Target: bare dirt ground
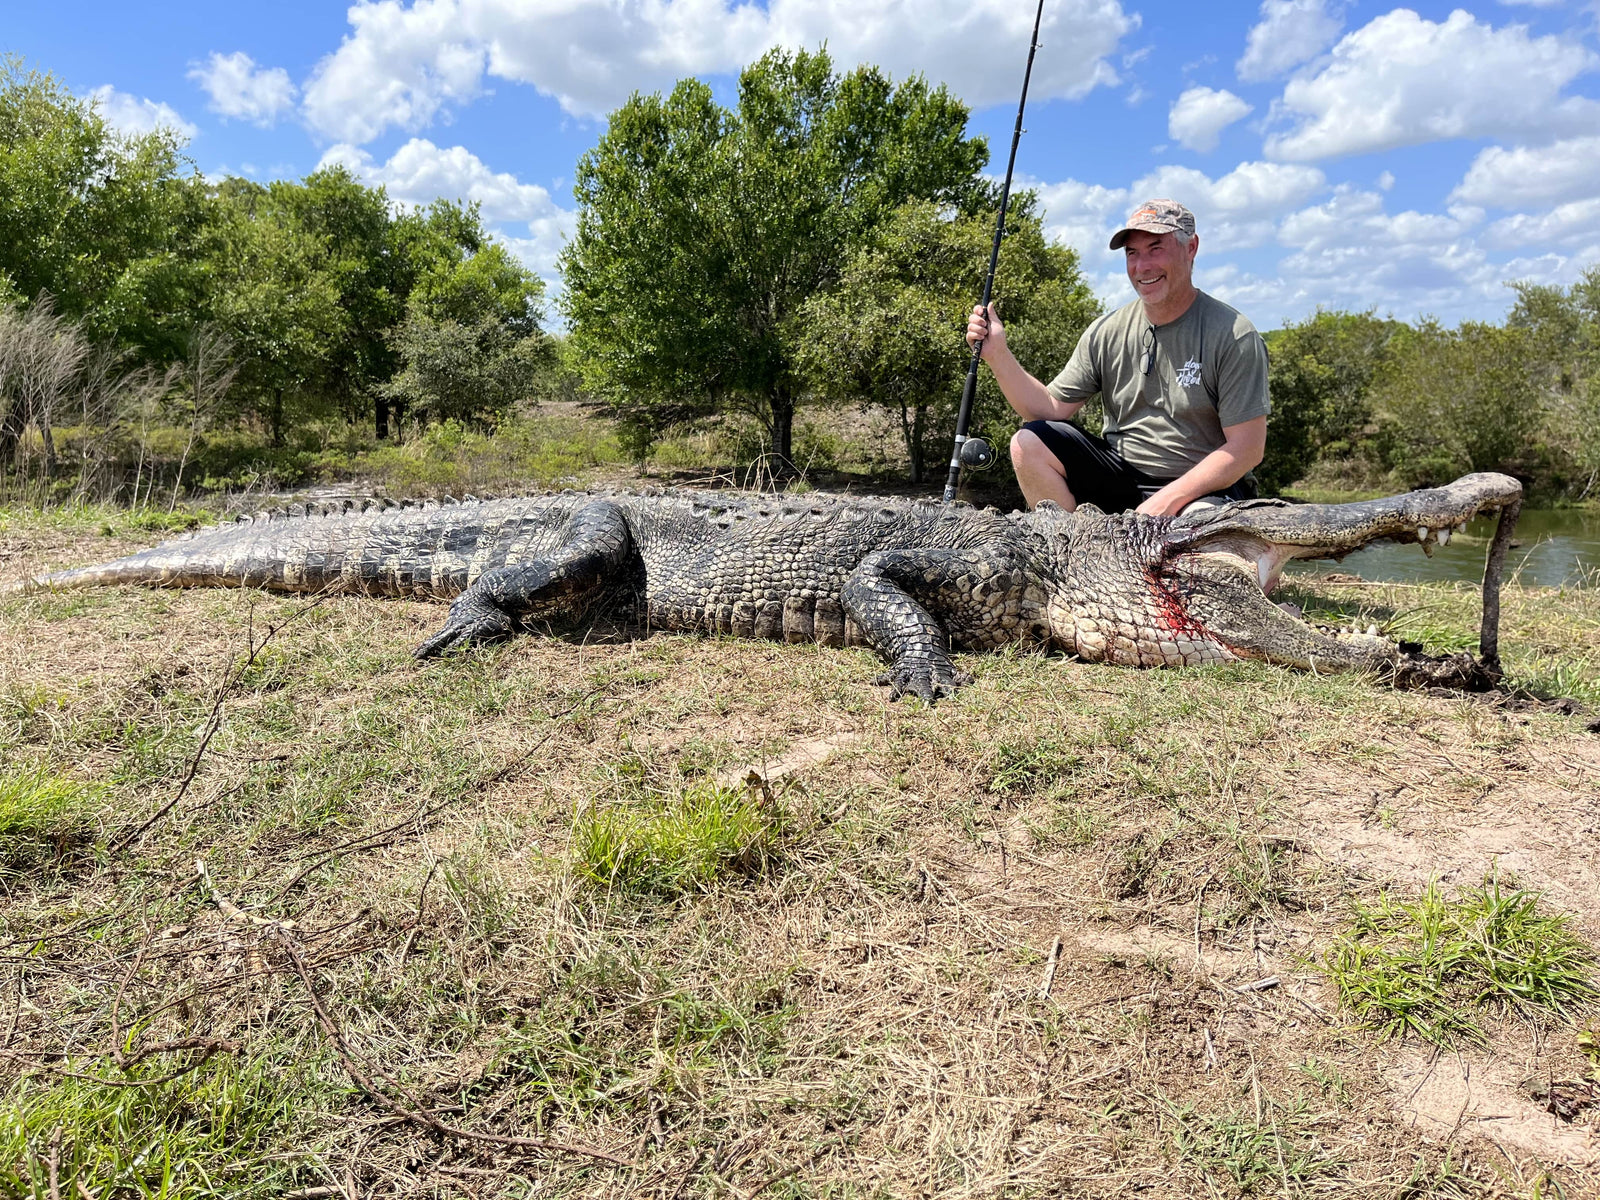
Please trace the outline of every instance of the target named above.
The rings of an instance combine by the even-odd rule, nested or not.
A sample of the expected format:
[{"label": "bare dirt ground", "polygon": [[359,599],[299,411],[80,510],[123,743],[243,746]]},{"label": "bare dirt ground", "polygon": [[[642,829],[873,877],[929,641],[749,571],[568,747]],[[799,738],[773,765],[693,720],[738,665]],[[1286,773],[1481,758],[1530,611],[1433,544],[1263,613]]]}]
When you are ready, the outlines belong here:
[{"label": "bare dirt ground", "polygon": [[[1486,1013],[1487,1042],[1449,1049],[1377,1039],[1342,1011],[1322,958],[1361,900],[1513,877],[1600,945],[1596,834],[1600,744],[1585,715],[1240,666],[1138,673],[1031,655],[972,656],[975,684],[936,709],[886,704],[866,653],[586,627],[419,667],[408,652],[442,617],[438,606],[342,598],[305,605],[243,592],[105,592],[0,600],[0,749],[5,768],[94,785],[41,841],[7,840],[0,911],[0,1024],[10,1088],[0,1112],[0,1194],[37,1195],[90,1195],[782,1197],[1139,1196],[1600,1196],[1600,1105],[1552,1113],[1550,1085],[1587,1078],[1575,1021]],[[777,837],[764,861],[680,894],[595,886],[584,873],[587,817],[740,786],[754,771]],[[1591,680],[1600,654],[1600,603],[1591,593],[1511,593],[1503,638],[1512,670],[1532,682]],[[1470,592],[1309,582],[1298,600],[1456,647],[1476,622]],[[108,556],[154,539],[111,522],[14,516],[0,524],[0,578]],[[241,675],[243,654],[277,629]]]}]

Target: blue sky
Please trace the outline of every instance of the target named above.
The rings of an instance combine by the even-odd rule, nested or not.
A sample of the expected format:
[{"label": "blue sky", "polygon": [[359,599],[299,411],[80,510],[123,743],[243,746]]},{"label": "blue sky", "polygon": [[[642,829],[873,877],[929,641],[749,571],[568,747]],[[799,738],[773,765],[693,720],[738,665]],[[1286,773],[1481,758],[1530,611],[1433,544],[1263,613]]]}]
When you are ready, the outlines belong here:
[{"label": "blue sky", "polygon": [[[1269,328],[1324,305],[1444,319],[1498,319],[1509,305],[1508,279],[1568,283],[1600,256],[1600,5],[1593,0],[1410,6],[1313,0],[1204,5],[1113,0],[1049,0],[1017,171],[1040,190],[1051,232],[1079,249],[1099,291],[1112,303],[1131,297],[1105,239],[1127,210],[1149,195],[1171,195],[1196,209],[1201,234],[1200,283]],[[474,198],[511,247],[547,278],[571,219],[573,164],[604,130],[604,115],[634,89],[655,90],[693,73],[725,88],[739,67],[773,44],[814,46],[825,39],[842,68],[864,60],[947,83],[974,107],[973,128],[990,136],[996,172],[1003,170],[1033,7],[1031,0],[384,0],[350,6],[281,2],[270,6],[10,0],[0,21],[0,48],[98,98],[112,121],[135,130],[161,120],[188,132],[193,161],[203,172],[291,178],[338,160],[409,204],[441,196]]]}]

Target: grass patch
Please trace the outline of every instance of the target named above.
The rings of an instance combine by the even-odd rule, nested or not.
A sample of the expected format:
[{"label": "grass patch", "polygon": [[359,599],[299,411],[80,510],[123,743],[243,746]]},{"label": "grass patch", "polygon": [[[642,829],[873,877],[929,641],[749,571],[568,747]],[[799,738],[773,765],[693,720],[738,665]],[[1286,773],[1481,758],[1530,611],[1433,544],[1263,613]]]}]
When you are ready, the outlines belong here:
[{"label": "grass patch", "polygon": [[[289,1177],[286,1166],[261,1162],[267,1143],[292,1123],[296,1101],[261,1061],[245,1065],[220,1057],[191,1073],[145,1086],[120,1086],[83,1078],[32,1078],[19,1081],[0,1106],[0,1196],[96,1196],[190,1198],[281,1194]],[[154,1080],[170,1071],[174,1063],[150,1061],[129,1077],[113,1072],[120,1084],[144,1076]],[[49,1187],[50,1144],[60,1135],[57,1189]],[[93,1069],[78,1062],[72,1069],[92,1075]]]},{"label": "grass patch", "polygon": [[1398,903],[1385,893],[1371,906],[1356,904],[1356,922],[1325,955],[1325,963],[1343,1002],[1366,1026],[1389,1038],[1413,1035],[1443,1046],[1487,1040],[1476,1014],[1485,1008],[1514,1011],[1533,1019],[1550,1016],[1568,1019],[1596,998],[1594,951],[1569,928],[1569,917],[1540,913],[1537,893],[1503,885],[1495,875],[1449,899],[1432,883],[1416,903]]},{"label": "grass patch", "polygon": [[650,893],[672,897],[707,890],[731,875],[755,875],[765,870],[776,852],[784,829],[784,816],[762,788],[722,786],[706,780],[667,796],[640,797],[582,811],[573,829],[573,871],[580,880],[612,891]]},{"label": "grass patch", "polygon": [[1303,1102],[1297,1100],[1284,1107],[1267,1100],[1264,1112],[1212,1114],[1200,1112],[1193,1105],[1169,1106],[1173,1146],[1181,1160],[1198,1169],[1211,1189],[1223,1181],[1240,1194],[1281,1196],[1302,1194],[1309,1185],[1334,1173],[1340,1165],[1307,1129],[1312,1120]]},{"label": "grass patch", "polygon": [[0,774],[0,863],[16,867],[35,861],[42,851],[53,848],[58,852],[86,837],[90,810],[98,806],[105,794],[104,788],[36,770]]}]

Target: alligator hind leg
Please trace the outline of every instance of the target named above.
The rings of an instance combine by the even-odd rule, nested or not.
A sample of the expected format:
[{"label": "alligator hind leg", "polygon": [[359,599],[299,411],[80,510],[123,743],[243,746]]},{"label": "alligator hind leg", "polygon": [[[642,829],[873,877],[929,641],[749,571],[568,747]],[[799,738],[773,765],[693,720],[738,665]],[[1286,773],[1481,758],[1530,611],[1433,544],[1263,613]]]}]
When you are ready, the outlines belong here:
[{"label": "alligator hind leg", "polygon": [[511,637],[522,619],[573,611],[624,567],[632,552],[631,536],[621,508],[601,499],[576,510],[563,530],[561,547],[527,564],[503,566],[483,573],[452,604],[443,629],[417,647],[414,656],[422,660],[454,647],[490,643]]}]

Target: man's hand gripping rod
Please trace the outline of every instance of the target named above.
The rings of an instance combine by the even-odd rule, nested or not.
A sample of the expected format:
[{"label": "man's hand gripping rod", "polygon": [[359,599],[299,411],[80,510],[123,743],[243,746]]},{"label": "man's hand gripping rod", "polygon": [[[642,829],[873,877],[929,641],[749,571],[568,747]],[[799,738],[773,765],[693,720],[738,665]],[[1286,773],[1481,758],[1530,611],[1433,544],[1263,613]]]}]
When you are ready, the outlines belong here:
[{"label": "man's hand gripping rod", "polygon": [[[984,439],[967,436],[976,389],[983,345],[981,340],[974,343],[957,420],[953,452],[943,498],[944,503],[952,503],[956,497],[963,465],[979,470],[989,467],[994,461],[994,451]],[[1029,50],[1012,142],[1002,192],[1000,209],[981,303],[986,313],[990,303],[1007,213],[1011,183],[1017,150],[1023,130],[1022,124],[1032,66],[1037,48],[1044,0],[1039,0]]]}]

